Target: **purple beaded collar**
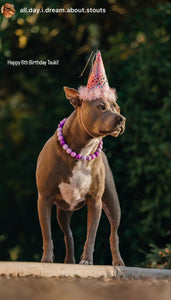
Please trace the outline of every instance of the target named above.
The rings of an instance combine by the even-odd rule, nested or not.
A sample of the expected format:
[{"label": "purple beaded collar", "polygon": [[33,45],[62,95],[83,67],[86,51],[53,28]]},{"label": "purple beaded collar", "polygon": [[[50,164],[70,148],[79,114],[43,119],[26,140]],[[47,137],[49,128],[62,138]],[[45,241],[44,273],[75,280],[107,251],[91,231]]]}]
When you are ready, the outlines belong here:
[{"label": "purple beaded collar", "polygon": [[101,138],[101,141],[100,141],[96,151],[92,154],[87,156],[83,156],[75,152],[70,148],[69,147],[65,141],[63,136],[62,129],[65,123],[66,119],[66,118],[61,121],[60,122],[58,126],[57,133],[58,139],[63,148],[67,153],[71,155],[71,157],[76,158],[74,159],[85,161],[85,160],[89,161],[98,157],[101,152],[101,151],[103,147],[103,142]]}]

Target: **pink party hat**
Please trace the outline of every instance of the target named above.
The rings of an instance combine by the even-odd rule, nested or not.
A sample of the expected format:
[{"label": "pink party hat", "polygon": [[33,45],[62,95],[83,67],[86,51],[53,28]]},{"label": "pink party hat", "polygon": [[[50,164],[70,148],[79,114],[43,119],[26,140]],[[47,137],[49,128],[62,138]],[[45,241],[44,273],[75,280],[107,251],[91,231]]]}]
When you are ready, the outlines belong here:
[{"label": "pink party hat", "polygon": [[88,80],[87,87],[88,89],[101,88],[108,90],[109,88],[108,80],[107,79],[105,70],[100,51],[98,51],[96,57],[96,59],[94,63],[93,68]]},{"label": "pink party hat", "polygon": [[112,100],[112,99],[116,100],[116,90],[109,87],[109,85],[105,70],[100,51],[97,51],[96,58],[91,72],[88,79],[87,87],[82,86],[78,89],[79,93],[81,99],[85,101],[89,101],[102,98],[108,100]]}]

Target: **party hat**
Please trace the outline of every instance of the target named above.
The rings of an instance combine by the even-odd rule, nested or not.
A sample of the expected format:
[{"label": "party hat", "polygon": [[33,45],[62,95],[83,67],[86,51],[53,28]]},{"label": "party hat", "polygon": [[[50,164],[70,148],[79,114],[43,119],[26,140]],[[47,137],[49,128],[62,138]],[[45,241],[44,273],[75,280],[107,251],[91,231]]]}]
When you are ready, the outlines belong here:
[{"label": "party hat", "polygon": [[96,59],[94,63],[93,68],[88,80],[87,87],[89,89],[100,88],[109,89],[109,86],[105,70],[100,51],[98,51],[96,57]]},{"label": "party hat", "polygon": [[116,90],[109,87],[109,85],[101,55],[100,51],[97,51],[96,56],[96,58],[91,72],[89,76],[87,85],[86,87],[82,86],[78,89],[80,98],[85,101],[89,101],[102,98],[103,99],[109,100],[114,99],[116,100]]}]

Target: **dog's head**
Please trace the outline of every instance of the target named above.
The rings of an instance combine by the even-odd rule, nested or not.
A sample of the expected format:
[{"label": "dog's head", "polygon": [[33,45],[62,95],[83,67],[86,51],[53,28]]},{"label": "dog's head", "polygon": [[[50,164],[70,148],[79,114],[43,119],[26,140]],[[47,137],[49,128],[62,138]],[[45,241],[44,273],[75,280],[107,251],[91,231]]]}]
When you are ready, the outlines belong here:
[{"label": "dog's head", "polygon": [[78,91],[72,88],[64,87],[65,94],[67,99],[69,99],[71,103],[74,107],[76,111],[79,120],[84,122],[84,125],[93,136],[98,137],[102,136],[103,137],[109,135],[116,137],[124,132],[126,119],[120,112],[120,108],[116,101],[117,97],[116,96],[109,100],[102,99],[102,98],[90,101],[83,101],[80,97]]},{"label": "dog's head", "polygon": [[1,9],[1,13],[5,16],[4,17],[8,18],[12,17],[15,13],[16,11],[13,4],[7,3],[6,4],[5,3]]}]

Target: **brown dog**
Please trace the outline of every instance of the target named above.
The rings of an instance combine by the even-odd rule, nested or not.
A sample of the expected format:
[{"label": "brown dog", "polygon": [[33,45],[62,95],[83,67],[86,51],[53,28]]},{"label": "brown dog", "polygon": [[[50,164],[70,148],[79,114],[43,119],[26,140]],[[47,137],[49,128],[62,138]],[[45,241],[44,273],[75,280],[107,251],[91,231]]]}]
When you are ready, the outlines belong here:
[{"label": "brown dog", "polygon": [[[51,208],[54,203],[57,207],[57,219],[60,227],[64,234],[66,249],[65,263],[75,263],[74,252],[74,243],[72,233],[70,227],[70,221],[73,211],[77,210],[87,204],[88,213],[87,230],[87,236],[80,264],[93,264],[93,255],[95,239],[102,208],[103,208],[111,226],[110,244],[112,256],[112,265],[124,265],[123,261],[120,255],[119,251],[117,230],[120,222],[120,208],[117,194],[113,178],[106,156],[103,152],[97,157],[89,161],[77,160],[66,153],[57,137],[57,131],[55,134],[47,141],[40,154],[38,160],[36,173],[38,192],[38,210],[43,239],[43,251],[42,262],[53,262],[54,257],[53,250],[53,243],[51,235]],[[125,119],[120,113],[120,109],[115,100],[115,99],[109,101],[101,99],[90,101],[82,101],[77,90],[64,87],[65,94],[75,109],[73,113],[67,118],[63,128],[63,135],[69,146],[77,153],[84,155],[88,155],[94,153],[99,143],[100,139],[108,135],[115,137],[124,132],[125,124]]]},{"label": "brown dog", "polygon": [[10,18],[14,15],[16,11],[13,4],[5,3],[1,8],[1,13],[2,13],[4,17],[9,18]]}]

